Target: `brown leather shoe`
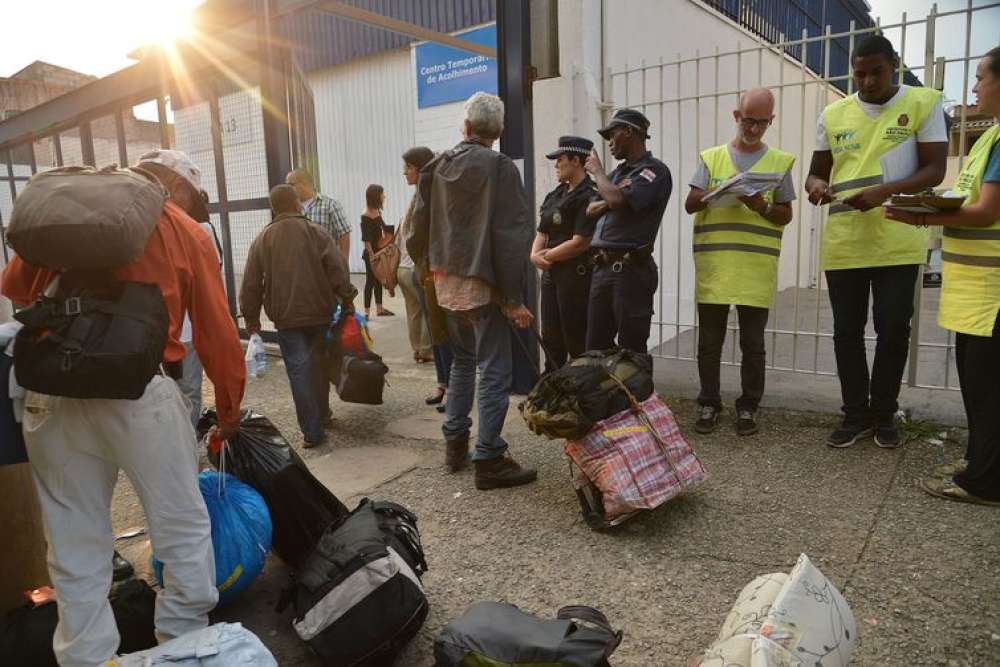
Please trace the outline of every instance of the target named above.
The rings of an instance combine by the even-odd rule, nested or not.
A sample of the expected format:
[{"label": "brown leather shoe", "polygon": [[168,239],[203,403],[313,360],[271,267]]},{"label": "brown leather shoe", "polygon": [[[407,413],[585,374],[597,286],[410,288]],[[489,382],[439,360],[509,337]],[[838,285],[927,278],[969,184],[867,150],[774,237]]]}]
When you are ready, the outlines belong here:
[{"label": "brown leather shoe", "polygon": [[475,461],[475,487],[480,490],[520,486],[533,482],[537,479],[537,470],[522,468],[515,460],[509,456],[485,460]]},{"label": "brown leather shoe", "polygon": [[462,436],[452,439],[446,439],[446,452],[445,463],[450,472],[454,473],[466,467],[468,463],[469,445],[469,434],[467,433]]}]

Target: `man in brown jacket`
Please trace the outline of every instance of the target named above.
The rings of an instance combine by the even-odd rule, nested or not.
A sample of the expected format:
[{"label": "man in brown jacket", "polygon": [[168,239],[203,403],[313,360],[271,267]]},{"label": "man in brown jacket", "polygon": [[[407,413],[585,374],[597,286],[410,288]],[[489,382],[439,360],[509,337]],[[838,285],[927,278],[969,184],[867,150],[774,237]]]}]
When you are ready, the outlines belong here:
[{"label": "man in brown jacket", "polygon": [[278,340],[288,376],[305,447],[310,448],[324,443],[324,428],[332,424],[329,402],[329,382],[321,357],[321,344],[327,326],[339,302],[346,313],[353,310],[353,299],[358,292],[351,283],[347,264],[332,238],[320,227],[302,215],[296,190],[290,185],[278,185],[270,191],[270,202],[274,217],[251,246],[241,288],[240,304],[249,334],[259,331],[261,305],[276,327]]}]

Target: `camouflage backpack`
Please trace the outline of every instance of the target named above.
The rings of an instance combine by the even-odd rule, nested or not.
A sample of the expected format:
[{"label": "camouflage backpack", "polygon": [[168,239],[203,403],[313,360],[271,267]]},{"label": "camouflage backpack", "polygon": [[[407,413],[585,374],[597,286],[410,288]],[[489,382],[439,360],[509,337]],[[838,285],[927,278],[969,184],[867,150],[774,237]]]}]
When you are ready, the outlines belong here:
[{"label": "camouflage backpack", "polygon": [[572,360],[559,369],[543,376],[519,406],[522,417],[533,432],[551,439],[578,439],[584,437],[595,423],[629,408],[629,399],[614,378],[624,383],[639,403],[648,398],[653,391],[652,360],[649,355],[624,349],[613,349],[605,351],[590,351]]}]

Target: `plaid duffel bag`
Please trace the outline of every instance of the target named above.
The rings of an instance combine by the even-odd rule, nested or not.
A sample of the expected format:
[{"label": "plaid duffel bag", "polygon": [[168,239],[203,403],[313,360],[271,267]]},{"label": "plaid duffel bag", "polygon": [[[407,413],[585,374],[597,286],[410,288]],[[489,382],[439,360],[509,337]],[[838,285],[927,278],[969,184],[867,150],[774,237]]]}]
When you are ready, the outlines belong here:
[{"label": "plaid duffel bag", "polygon": [[654,392],[648,399],[596,424],[583,439],[566,441],[565,452],[574,465],[574,483],[585,518],[592,528],[598,529],[619,524],[642,510],[654,509],[674,497],[695,487],[706,479],[706,472],[681,432],[671,410]]}]

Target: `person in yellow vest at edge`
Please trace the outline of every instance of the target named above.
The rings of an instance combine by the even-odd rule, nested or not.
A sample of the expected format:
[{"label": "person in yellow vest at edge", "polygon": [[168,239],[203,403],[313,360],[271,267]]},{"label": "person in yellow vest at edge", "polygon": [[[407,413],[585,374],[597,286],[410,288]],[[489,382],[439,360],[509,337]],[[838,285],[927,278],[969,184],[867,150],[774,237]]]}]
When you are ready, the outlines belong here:
[{"label": "person in yellow vest at edge", "polygon": [[[940,326],[956,332],[956,361],[968,426],[968,445],[964,460],[939,467],[932,476],[920,481],[919,486],[929,494],[946,499],[1000,507],[1000,151],[1000,150],[1000,125],[995,124],[976,141],[952,190],[967,197],[957,212],[916,214],[891,208],[886,209],[886,218],[911,225],[943,225],[943,277],[938,316]],[[999,46],[987,52],[978,64],[973,92],[980,111],[991,115],[1000,123],[1000,50]]]},{"label": "person in yellow vest at edge", "polygon": [[[889,41],[878,34],[861,40],[851,55],[852,76],[858,92],[828,105],[819,117],[816,143],[806,184],[809,201],[818,206],[830,203],[828,220],[823,231],[821,261],[826,277],[833,314],[834,347],[843,405],[843,423],[826,439],[830,447],[849,447],[859,439],[873,435],[879,448],[895,448],[901,443],[894,419],[903,371],[907,360],[914,293],[920,265],[927,261],[928,231],[887,221],[882,204],[894,193],[916,193],[938,185],[944,178],[948,143],[940,91],[892,83],[900,61]],[[870,375],[864,338],[870,293],[877,341]]]},{"label": "person in yellow vest at edge", "polygon": [[[742,394],[736,402],[736,430],[739,435],[750,435],[758,431],[756,413],[765,385],[765,349],[764,336],[769,310],[776,288],[778,263],[783,228],[791,219],[795,192],[790,172],[795,160],[792,155],[764,144],[763,137],[774,118],[774,95],[766,88],[757,88],[744,92],[733,114],[738,132],[731,142],[702,151],[685,205],[688,214],[696,213],[693,234],[693,247],[696,272],[696,297],[699,321],[698,346],[698,365],[701,388],[698,398],[699,416],[694,428],[702,434],[715,430],[722,408],[720,389],[720,362],[730,308],[736,306],[739,323]],[[740,198],[740,202],[727,206],[712,206],[703,200],[706,194],[730,178],[741,172],[778,173],[785,175],[777,189]]]}]

